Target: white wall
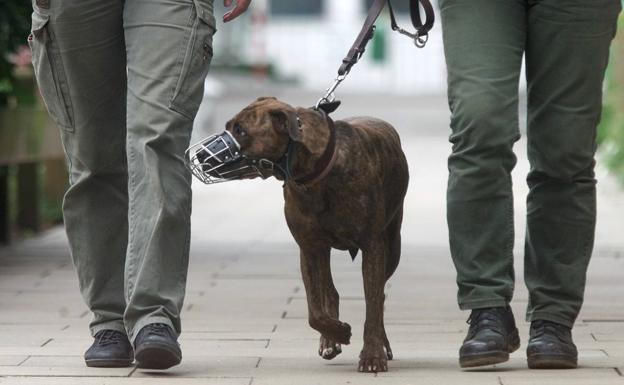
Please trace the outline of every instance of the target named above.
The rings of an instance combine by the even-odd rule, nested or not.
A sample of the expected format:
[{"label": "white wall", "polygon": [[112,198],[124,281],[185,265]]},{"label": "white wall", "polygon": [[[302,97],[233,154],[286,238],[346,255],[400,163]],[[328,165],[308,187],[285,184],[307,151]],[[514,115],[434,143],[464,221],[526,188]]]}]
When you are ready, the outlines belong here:
[{"label": "white wall", "polygon": [[[234,51],[248,62],[271,62],[281,75],[298,79],[304,87],[321,90],[327,88],[335,76],[337,70],[359,31],[365,18],[365,11],[361,0],[325,0],[325,14],[317,17],[271,17],[264,22],[256,16],[267,7],[263,0],[247,16],[248,22],[235,25],[219,25],[220,32],[217,34],[215,52],[220,53],[219,45],[227,43],[231,52],[234,44]],[[395,93],[428,94],[444,92],[446,88],[446,78],[440,24],[438,19],[430,34],[429,41],[424,49],[417,49],[410,39],[391,30],[387,11],[383,10],[376,29],[382,29],[386,36],[386,59],[382,64],[371,61],[371,42],[361,61],[353,67],[352,72],[342,86],[341,90],[362,90]],[[399,17],[398,23],[406,29],[412,30],[409,16]]]}]

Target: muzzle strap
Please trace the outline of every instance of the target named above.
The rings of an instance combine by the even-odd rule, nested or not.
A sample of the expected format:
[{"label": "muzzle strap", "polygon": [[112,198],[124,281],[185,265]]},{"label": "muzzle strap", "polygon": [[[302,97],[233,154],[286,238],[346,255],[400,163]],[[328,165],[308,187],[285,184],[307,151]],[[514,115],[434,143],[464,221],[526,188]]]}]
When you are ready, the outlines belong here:
[{"label": "muzzle strap", "polygon": [[288,182],[292,177],[292,172],[291,163],[294,156],[296,143],[291,139],[289,139],[287,149],[284,155],[276,162],[272,164],[272,169],[274,177],[276,169],[281,175],[284,181],[284,182]]}]

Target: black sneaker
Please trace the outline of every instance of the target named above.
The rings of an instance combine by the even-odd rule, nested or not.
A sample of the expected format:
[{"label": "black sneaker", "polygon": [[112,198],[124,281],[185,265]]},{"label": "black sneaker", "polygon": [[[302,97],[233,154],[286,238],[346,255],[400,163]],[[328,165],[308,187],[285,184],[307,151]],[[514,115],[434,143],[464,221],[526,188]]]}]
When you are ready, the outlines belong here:
[{"label": "black sneaker", "polygon": [[88,367],[130,367],[134,359],[132,347],[126,334],[115,330],[101,330],[95,334],[93,343],[89,349],[85,352],[84,356],[85,362]]},{"label": "black sneaker", "polygon": [[474,367],[486,365],[491,365],[507,361],[510,353],[518,349],[520,345],[519,335],[515,323],[511,307],[498,307],[478,309],[472,310],[470,317],[467,321],[470,325],[467,335],[459,352],[459,363],[462,368]]},{"label": "black sneaker", "polygon": [[572,339],[571,328],[565,326],[554,322],[543,320],[536,320],[531,323],[530,334],[530,339],[527,348],[527,360],[529,368],[534,369],[572,369],[577,367],[578,351]]},{"label": "black sneaker", "polygon": [[181,350],[177,341],[177,335],[168,325],[160,323],[156,323],[147,325],[140,330],[135,340],[135,355],[138,367],[144,369],[167,369],[180,363],[182,355]]}]

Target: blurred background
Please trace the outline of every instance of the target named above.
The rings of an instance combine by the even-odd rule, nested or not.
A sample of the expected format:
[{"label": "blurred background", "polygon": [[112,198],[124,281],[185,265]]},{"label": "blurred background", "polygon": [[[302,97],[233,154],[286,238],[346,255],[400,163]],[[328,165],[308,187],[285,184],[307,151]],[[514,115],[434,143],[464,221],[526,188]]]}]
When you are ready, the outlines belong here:
[{"label": "blurred background", "polygon": [[[604,85],[604,112],[599,131],[598,178],[598,220],[594,253],[588,274],[585,304],[574,331],[584,368],[566,373],[527,374],[524,353],[517,352],[509,365],[512,370],[461,372],[457,371],[457,348],[466,334],[466,315],[457,310],[455,276],[449,250],[446,217],[447,158],[451,151],[444,57],[439,19],[424,49],[417,49],[409,39],[391,31],[387,12],[383,12],[366,53],[336,93],[343,105],[332,115],[336,119],[357,115],[371,115],[389,121],[398,130],[410,167],[410,184],[405,204],[401,266],[386,287],[386,324],[398,359],[391,364],[391,378],[371,378],[377,384],[536,384],[621,384],[624,358],[624,238],[621,231],[624,214],[624,16],[620,18],[620,32],[612,46],[610,64]],[[346,252],[333,250],[332,267],[341,297],[341,315],[353,325],[353,345],[329,365],[316,357],[317,335],[306,323],[307,306],[299,272],[298,250],[284,222],[282,183],[272,179],[205,185],[194,179],[190,267],[183,313],[185,362],[169,374],[189,378],[191,384],[350,384],[363,332],[364,301],[359,258],[353,264]],[[91,314],[82,301],[62,222],[61,201],[68,180],[58,128],[51,122],[37,92],[26,41],[30,27],[31,6],[28,0],[0,0],[0,279],[0,384],[129,384],[133,377],[150,376],[132,368],[97,371],[85,368],[81,354],[90,342],[86,327]],[[193,142],[224,129],[225,122],[259,96],[271,95],[295,106],[312,106],[332,82],[340,64],[361,27],[369,0],[253,0],[251,9],[235,21],[224,26],[222,0],[215,0],[215,15],[218,22],[211,69],[193,132]],[[525,84],[521,81],[519,113],[522,137],[514,147],[519,160],[513,174],[516,232],[515,267],[517,282],[513,305],[518,322],[529,300],[522,281],[527,161]],[[393,0],[401,26],[409,27],[408,0]],[[181,384],[162,373],[147,380]],[[523,339],[528,333],[528,323],[519,322]]]},{"label": "blurred background", "polygon": [[[215,14],[218,21],[211,71],[206,81],[205,97],[195,123],[193,142],[222,129],[225,121],[258,96],[275,95],[294,105],[312,106],[330,84],[341,61],[361,27],[370,0],[254,0],[249,11],[233,23],[224,24],[219,21],[225,10],[221,1],[215,2]],[[31,2],[23,0],[0,0],[0,242],[5,244],[60,223],[62,195],[67,183],[63,154],[58,132],[46,113],[37,91],[26,41],[30,27]],[[416,49],[410,40],[391,31],[387,12],[383,12],[377,24],[377,30],[364,56],[338,91],[338,97],[344,102],[336,117],[360,114],[374,115],[386,119],[396,126],[403,138],[411,161],[412,175],[427,176],[431,201],[419,200],[422,210],[430,210],[436,226],[444,227],[444,185],[447,171],[445,162],[450,150],[448,142],[448,111],[445,98],[446,78],[440,24],[436,23],[425,49]],[[611,60],[604,87],[604,112],[600,130],[600,170],[624,182],[624,36],[620,32],[612,46]],[[267,180],[206,187],[194,183],[194,188],[201,194],[194,207],[207,207],[195,217],[210,218],[219,213],[218,209],[208,205],[222,194],[251,194],[245,189],[265,189],[272,200],[265,213],[281,218],[281,210],[273,210],[282,204],[279,184]],[[410,26],[407,1],[394,1],[400,26]],[[522,142],[517,147],[521,157],[517,172],[521,186],[527,166],[523,158]],[[521,124],[524,125],[524,102],[520,102]],[[280,236],[286,238],[285,226],[280,222]],[[429,228],[433,223],[421,223],[422,228]],[[411,144],[419,146],[409,154]],[[521,83],[521,97],[526,87]],[[423,185],[411,188],[423,190]]]}]

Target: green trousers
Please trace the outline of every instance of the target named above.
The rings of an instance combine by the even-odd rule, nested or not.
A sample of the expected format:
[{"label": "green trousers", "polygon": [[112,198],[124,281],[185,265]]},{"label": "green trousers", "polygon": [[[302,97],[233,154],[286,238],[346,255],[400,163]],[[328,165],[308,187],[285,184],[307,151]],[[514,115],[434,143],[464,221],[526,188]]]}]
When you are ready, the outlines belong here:
[{"label": "green trousers", "polygon": [[70,186],[65,196],[63,207],[66,230],[83,297],[94,316],[90,326],[92,334],[106,328],[127,332],[132,341],[142,327],[150,323],[166,323],[180,333],[180,316],[185,290],[189,251],[191,203],[190,172],[185,168],[184,152],[189,143],[193,120],[203,95],[203,84],[212,55],[212,37],[215,31],[212,0],[33,0],[32,31],[29,41],[33,54],[33,62],[40,90],[49,112],[60,128],[70,174]]},{"label": "green trousers", "polygon": [[587,268],[592,251],[596,218],[596,196],[594,172],[597,128],[601,113],[602,87],[610,43],[616,32],[616,19],[621,7],[620,0],[440,0],[445,55],[448,68],[448,96],[451,113],[452,151],[448,161],[449,175],[447,198],[447,214],[451,252],[457,272],[458,300],[461,310],[505,305],[511,301],[514,288],[513,247],[514,240],[512,182],[510,174],[516,162],[512,147],[520,136],[518,126],[518,87],[523,55],[526,61],[526,76],[528,87],[528,155],[531,167],[527,180],[530,191],[527,198],[527,223],[525,247],[525,282],[529,291],[527,320],[545,319],[572,327],[582,305]]}]

